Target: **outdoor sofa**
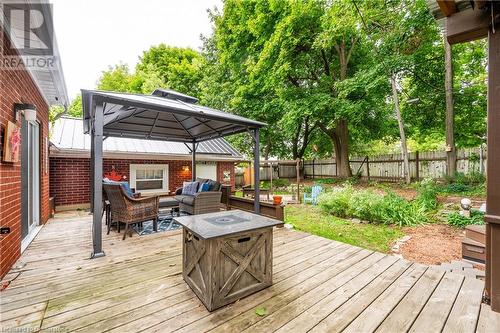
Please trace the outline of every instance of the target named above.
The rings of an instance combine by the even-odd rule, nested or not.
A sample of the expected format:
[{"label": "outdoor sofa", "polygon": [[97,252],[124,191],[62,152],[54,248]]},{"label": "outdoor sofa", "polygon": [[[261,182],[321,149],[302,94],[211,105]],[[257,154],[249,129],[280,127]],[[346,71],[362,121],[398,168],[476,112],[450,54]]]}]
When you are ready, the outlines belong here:
[{"label": "outdoor sofa", "polygon": [[[175,192],[175,198],[179,204],[179,210],[187,213],[193,215],[216,212],[220,211],[221,198],[222,194],[221,189],[221,185],[219,182],[208,179],[196,178],[196,182],[198,183],[196,193],[191,195],[183,194],[183,188],[178,188]],[[198,191],[203,184],[208,184],[208,190],[201,192]]]}]

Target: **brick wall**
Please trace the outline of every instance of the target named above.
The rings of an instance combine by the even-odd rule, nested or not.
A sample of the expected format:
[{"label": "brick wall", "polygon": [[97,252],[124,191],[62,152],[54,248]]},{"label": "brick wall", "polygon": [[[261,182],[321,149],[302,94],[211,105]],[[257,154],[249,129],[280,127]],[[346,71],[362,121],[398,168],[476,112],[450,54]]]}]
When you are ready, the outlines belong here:
[{"label": "brick wall", "polygon": [[[234,162],[218,162],[217,165],[217,176],[218,180],[225,184],[227,184],[231,185],[231,186],[234,191],[235,185],[235,173]],[[229,182],[225,181],[223,181],[225,171],[230,171],[230,180]]]},{"label": "brick wall", "polygon": [[[40,123],[40,128],[42,140],[40,149],[41,157],[41,220],[43,224],[48,220],[49,212],[48,198],[49,194],[49,175],[46,169],[47,149],[46,145],[48,134],[48,106],[39,91],[28,72],[24,70],[4,70],[0,69],[0,196],[0,226],[12,228],[10,234],[0,235],[0,278],[5,275],[20,255],[21,237],[21,162],[15,163],[9,163],[1,161],[3,156],[3,137],[7,121],[14,122],[13,109],[14,103],[27,103],[34,104],[37,109],[37,118]],[[2,34],[3,46],[5,50],[9,49],[9,40],[0,27],[0,33]],[[14,52],[11,56],[17,56]]]},{"label": "brick wall", "polygon": [[[90,202],[90,158],[74,158],[50,157],[50,196],[55,197],[56,206],[85,204]],[[104,173],[110,172],[113,165],[118,173],[123,174],[130,178],[129,164],[169,164],[169,190],[172,191],[182,186],[183,182],[191,180],[191,170],[187,171],[182,170],[183,166],[190,165],[191,161],[155,160],[115,159],[104,159],[103,164],[103,169]],[[231,180],[230,184],[234,187],[234,163],[230,162],[217,162],[217,173],[219,182],[223,179],[223,172],[228,169],[231,173]]]}]

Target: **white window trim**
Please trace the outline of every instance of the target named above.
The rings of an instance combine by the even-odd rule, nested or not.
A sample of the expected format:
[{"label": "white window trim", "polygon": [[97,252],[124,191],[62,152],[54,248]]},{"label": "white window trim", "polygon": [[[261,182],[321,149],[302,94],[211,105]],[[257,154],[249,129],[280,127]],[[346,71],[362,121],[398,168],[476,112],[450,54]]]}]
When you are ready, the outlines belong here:
[{"label": "white window trim", "polygon": [[137,191],[137,193],[141,193],[145,194],[152,193],[156,193],[169,192],[169,165],[167,164],[129,164],[130,175],[129,173],[130,180],[130,184],[131,188],[137,188],[136,183],[136,171],[139,169],[144,170],[159,169],[159,168],[163,169],[163,188],[158,190],[145,190]]}]

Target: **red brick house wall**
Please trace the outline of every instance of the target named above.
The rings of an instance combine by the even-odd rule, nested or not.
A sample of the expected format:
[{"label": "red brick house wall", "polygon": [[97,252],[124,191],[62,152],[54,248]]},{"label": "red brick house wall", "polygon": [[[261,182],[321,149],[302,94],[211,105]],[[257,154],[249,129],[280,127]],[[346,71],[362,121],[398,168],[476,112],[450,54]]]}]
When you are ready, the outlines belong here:
[{"label": "red brick house wall", "polygon": [[[78,158],[50,157],[50,196],[55,198],[55,202],[56,206],[86,204],[90,202],[90,158]],[[191,170],[187,171],[182,170],[183,166],[190,165],[192,161],[166,160],[123,159],[107,159],[105,158],[103,162],[103,169],[104,173],[111,171],[114,165],[116,172],[130,177],[129,164],[169,164],[169,190],[173,191],[177,188],[182,187],[183,182],[191,180]],[[223,181],[223,172],[228,169],[231,174],[231,181],[227,184],[231,184],[234,188],[234,162],[217,162],[217,173],[218,181]]]},{"label": "red brick house wall", "polygon": [[[15,122],[13,111],[14,103],[27,103],[34,104],[37,109],[37,118],[40,124],[41,140],[40,145],[41,189],[41,198],[40,202],[41,210],[41,222],[45,223],[49,216],[49,175],[46,169],[47,149],[46,145],[49,131],[48,124],[48,106],[29,73],[25,70],[4,70],[0,68],[0,156],[3,156],[3,137],[7,121]],[[5,227],[10,227],[11,233],[0,236],[0,278],[5,275],[20,255],[21,241],[21,161],[17,163],[9,163],[0,161],[0,226]],[[0,26],[0,32],[2,36],[4,50],[8,50],[10,42]],[[9,56],[18,56],[15,52]],[[19,121],[17,125],[22,125]]]}]

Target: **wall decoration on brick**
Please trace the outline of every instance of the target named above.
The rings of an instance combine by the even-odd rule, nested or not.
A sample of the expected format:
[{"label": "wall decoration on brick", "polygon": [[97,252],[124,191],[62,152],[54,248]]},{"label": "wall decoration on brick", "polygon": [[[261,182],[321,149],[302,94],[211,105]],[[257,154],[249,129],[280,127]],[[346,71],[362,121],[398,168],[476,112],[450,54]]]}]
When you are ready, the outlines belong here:
[{"label": "wall decoration on brick", "polygon": [[14,162],[14,163],[19,161],[19,157],[21,142],[21,131],[19,126],[10,121],[7,121],[6,126],[4,138],[3,155],[3,161],[6,162]]},{"label": "wall decoration on brick", "polygon": [[223,173],[223,181],[226,182],[230,182],[231,178],[231,171],[229,170],[224,170]]}]

